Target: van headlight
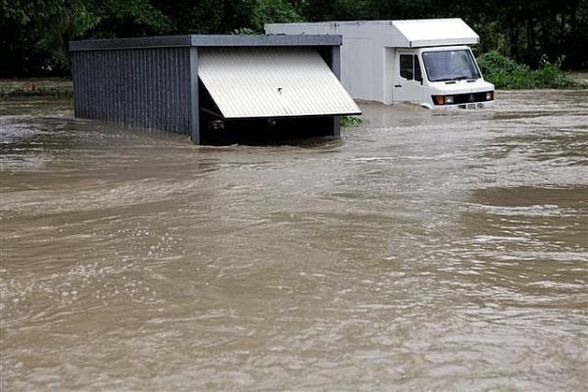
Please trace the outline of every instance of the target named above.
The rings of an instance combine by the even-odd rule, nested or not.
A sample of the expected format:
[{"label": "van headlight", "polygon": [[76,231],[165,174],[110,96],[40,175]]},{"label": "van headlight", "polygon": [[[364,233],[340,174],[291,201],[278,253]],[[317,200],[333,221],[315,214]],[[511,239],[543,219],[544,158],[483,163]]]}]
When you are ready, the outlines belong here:
[{"label": "van headlight", "polygon": [[489,101],[493,100],[493,96],[494,94],[491,90],[490,92],[486,92],[486,100]]},{"label": "van headlight", "polygon": [[435,95],[431,95],[432,99],[435,105],[444,105],[453,104],[455,103],[454,96]]}]

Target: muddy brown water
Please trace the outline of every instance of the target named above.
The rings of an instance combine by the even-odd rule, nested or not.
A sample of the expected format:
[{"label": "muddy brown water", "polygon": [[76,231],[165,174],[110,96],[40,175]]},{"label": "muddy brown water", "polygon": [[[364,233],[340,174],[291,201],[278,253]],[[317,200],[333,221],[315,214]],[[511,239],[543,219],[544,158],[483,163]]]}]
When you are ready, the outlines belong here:
[{"label": "muddy brown water", "polygon": [[588,90],[499,92],[497,106],[489,110],[440,114],[407,105],[391,107],[364,103],[364,122],[358,127],[345,129],[341,139],[268,146],[196,147],[180,136],[124,130],[102,123],[72,119],[71,101],[33,98],[4,100],[0,103],[1,149],[1,272],[2,390],[174,390],[335,390],[584,391],[588,382]]}]

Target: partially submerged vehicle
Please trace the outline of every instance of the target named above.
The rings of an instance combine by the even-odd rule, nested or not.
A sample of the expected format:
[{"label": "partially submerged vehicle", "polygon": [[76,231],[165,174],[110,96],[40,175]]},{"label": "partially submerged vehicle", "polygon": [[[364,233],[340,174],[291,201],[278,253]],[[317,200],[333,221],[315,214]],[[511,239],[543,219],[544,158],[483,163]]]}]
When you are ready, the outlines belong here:
[{"label": "partially submerged vehicle", "polygon": [[461,108],[466,109],[486,108],[494,103],[494,86],[484,80],[470,46],[479,43],[479,36],[461,19],[425,19],[417,20],[356,21],[278,24],[265,25],[266,34],[288,34],[301,35],[310,34],[343,35],[343,43],[341,50],[341,79],[344,86],[355,99],[387,103],[412,102],[431,109]]}]

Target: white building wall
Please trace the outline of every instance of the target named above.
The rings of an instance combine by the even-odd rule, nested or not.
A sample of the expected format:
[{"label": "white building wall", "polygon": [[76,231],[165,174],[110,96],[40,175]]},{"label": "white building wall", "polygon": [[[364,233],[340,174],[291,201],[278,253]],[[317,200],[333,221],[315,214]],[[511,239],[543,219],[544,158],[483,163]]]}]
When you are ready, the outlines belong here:
[{"label": "white building wall", "polygon": [[383,98],[380,102],[390,105],[395,101],[393,95],[395,80],[395,63],[396,49],[394,48],[384,47],[383,64],[383,71],[384,75],[383,80]]},{"label": "white building wall", "polygon": [[[386,35],[385,31],[386,25],[362,22],[350,23],[326,22],[322,23],[274,24],[268,24],[265,28],[267,34],[320,34],[343,35],[343,41],[341,49],[341,82],[354,99],[376,101],[387,103],[392,103],[392,80],[388,80],[389,67],[393,67],[393,62],[386,59],[384,46]],[[363,28],[357,28],[360,23]]]}]

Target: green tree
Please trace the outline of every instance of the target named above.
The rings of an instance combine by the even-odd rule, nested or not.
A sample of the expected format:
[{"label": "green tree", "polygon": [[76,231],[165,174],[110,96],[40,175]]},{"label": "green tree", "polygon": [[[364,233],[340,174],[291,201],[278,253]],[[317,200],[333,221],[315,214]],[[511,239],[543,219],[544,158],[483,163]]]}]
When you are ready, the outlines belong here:
[{"label": "green tree", "polygon": [[225,16],[227,12],[226,2],[217,0],[177,0],[172,2],[168,0],[153,0],[152,3],[155,8],[159,10],[169,18],[172,26],[172,33],[176,34],[219,33],[224,31]]},{"label": "green tree", "polygon": [[39,74],[44,72],[67,73],[69,64],[68,41],[75,39],[123,37],[170,34],[262,32],[265,23],[278,22],[429,18],[461,17],[481,35],[481,44],[475,48],[478,54],[495,50],[535,69],[541,65],[541,59],[547,58],[550,62],[574,68],[588,67],[588,0],[487,0],[483,1],[453,0],[437,1],[427,0],[153,0],[0,0],[0,76],[18,76]]},{"label": "green tree", "polygon": [[151,3],[171,19],[174,33],[180,34],[201,33],[231,33],[235,31],[247,31],[262,33],[266,22],[294,22],[303,20],[292,3],[284,0],[181,0],[171,3],[166,0],[155,0]]},{"label": "green tree", "polygon": [[285,0],[250,0],[243,3],[247,6],[245,8],[251,11],[249,14],[250,18],[248,22],[249,28],[256,32],[263,33],[265,23],[279,23],[300,22],[304,20],[296,11],[292,5]]},{"label": "green tree", "polygon": [[64,66],[67,62],[67,55],[64,49],[69,39],[78,37],[97,23],[97,19],[88,9],[82,0],[74,0],[70,1],[62,0],[0,0],[0,42],[3,61],[1,75],[38,72],[43,69],[52,70]]},{"label": "green tree", "polygon": [[150,4],[148,0],[0,0],[0,45],[3,62],[0,69],[0,77],[34,74],[39,74],[44,72],[57,73],[67,72],[69,65],[68,44],[70,40],[91,37],[108,37],[141,35],[162,33],[171,29],[169,19]]}]

